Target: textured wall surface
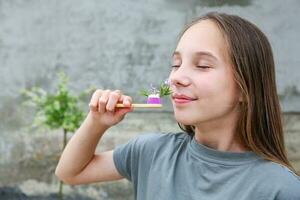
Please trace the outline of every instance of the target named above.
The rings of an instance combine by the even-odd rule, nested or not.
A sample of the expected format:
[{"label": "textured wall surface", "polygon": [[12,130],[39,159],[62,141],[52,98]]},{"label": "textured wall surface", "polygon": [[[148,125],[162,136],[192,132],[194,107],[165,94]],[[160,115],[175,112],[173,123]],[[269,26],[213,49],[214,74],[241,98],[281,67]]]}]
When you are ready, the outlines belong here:
[{"label": "textured wall surface", "polygon": [[[62,135],[60,131],[36,130],[28,129],[33,117],[33,111],[21,105],[20,89],[38,85],[51,92],[57,86],[56,73],[60,70],[64,70],[70,78],[70,89],[79,92],[91,85],[101,88],[120,89],[133,97],[136,102],[144,100],[136,94],[139,89],[166,79],[170,69],[171,55],[176,45],[177,36],[187,21],[208,11],[222,11],[242,16],[258,25],[269,38],[272,45],[275,57],[278,89],[284,113],[286,138],[289,156],[296,168],[300,171],[300,70],[299,47],[300,33],[299,10],[300,4],[298,0],[277,1],[267,0],[263,1],[255,0],[240,1],[236,0],[219,1],[199,0],[141,0],[100,0],[55,0],[51,1],[31,0],[0,0],[0,163],[0,187],[9,186],[18,186],[26,195],[47,195],[57,190],[57,179],[52,175],[60,152]],[[166,102],[165,108],[160,112],[136,112],[131,114],[120,124],[110,129],[101,142],[98,150],[110,149],[141,133],[162,131],[167,132],[179,130],[173,118],[170,102]],[[131,188],[125,180],[112,183],[94,184],[88,186],[66,187],[66,193],[82,195],[92,199],[112,199],[125,198],[132,199]]]}]

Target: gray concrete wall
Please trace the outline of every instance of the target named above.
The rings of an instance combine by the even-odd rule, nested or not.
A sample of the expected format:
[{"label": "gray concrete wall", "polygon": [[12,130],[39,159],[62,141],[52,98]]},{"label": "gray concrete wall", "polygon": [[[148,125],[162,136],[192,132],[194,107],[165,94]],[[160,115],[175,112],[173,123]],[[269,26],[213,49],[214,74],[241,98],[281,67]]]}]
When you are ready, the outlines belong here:
[{"label": "gray concrete wall", "polygon": [[[0,187],[9,186],[16,186],[29,196],[38,194],[45,195],[57,190],[57,179],[52,175],[61,147],[62,131],[36,130],[28,128],[33,118],[33,111],[21,105],[20,89],[38,85],[52,92],[57,83],[56,73],[62,68],[70,78],[70,88],[78,92],[92,85],[102,88],[121,89],[133,97],[136,102],[144,100],[136,94],[138,90],[167,77],[170,69],[171,54],[175,47],[177,36],[185,23],[194,17],[213,10],[237,14],[254,22],[264,31],[269,38],[273,47],[275,57],[278,88],[284,112],[286,139],[290,159],[300,171],[300,118],[298,114],[300,110],[300,80],[299,57],[300,47],[299,43],[300,35],[299,13],[300,1],[295,0],[279,1],[267,0],[263,1],[255,0],[240,1],[234,0],[221,1],[197,0],[160,0],[144,1],[129,0],[123,1],[101,0],[55,0],[51,1],[31,0],[0,0],[0,160]],[[159,112],[133,112],[120,124],[110,130],[105,136],[98,150],[110,149],[141,133],[157,131],[175,131],[179,130],[173,118],[170,102],[166,102],[165,108]],[[66,187],[66,194],[88,195],[91,199],[118,199],[117,194],[125,195],[128,199],[132,199],[131,188],[125,180],[113,183],[93,184],[88,186]]]}]

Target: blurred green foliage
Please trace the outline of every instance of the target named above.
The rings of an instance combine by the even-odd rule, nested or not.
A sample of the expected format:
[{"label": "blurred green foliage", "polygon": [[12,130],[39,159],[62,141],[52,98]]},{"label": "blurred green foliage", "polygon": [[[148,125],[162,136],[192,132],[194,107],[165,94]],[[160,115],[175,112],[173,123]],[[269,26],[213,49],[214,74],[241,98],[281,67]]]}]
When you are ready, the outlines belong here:
[{"label": "blurred green foliage", "polygon": [[67,87],[68,82],[68,78],[63,71],[58,73],[59,78],[59,82],[58,87],[56,92],[52,94],[39,87],[33,87],[30,89],[26,89],[22,90],[22,94],[25,96],[26,100],[23,104],[34,107],[36,111],[36,114],[34,119],[33,126],[46,126],[51,129],[57,129],[61,128],[69,132],[73,132],[78,129],[85,116],[84,112],[81,108],[79,104],[81,99],[88,95],[92,92],[93,88],[88,89],[77,95],[72,94]]},{"label": "blurred green foliage", "polygon": [[[34,119],[33,126],[37,127],[41,126],[45,126],[51,129],[62,129],[64,137],[63,138],[63,150],[67,143],[67,132],[75,132],[75,130],[79,128],[85,116],[84,112],[81,108],[79,104],[81,99],[91,94],[94,89],[92,87],[84,91],[78,95],[74,95],[68,90],[67,86],[68,82],[68,78],[64,72],[58,72],[59,82],[58,87],[56,92],[52,94],[52,93],[46,91],[39,87],[33,87],[30,89],[23,89],[22,92],[26,99],[24,103],[26,105],[34,107],[36,110],[36,114]],[[63,200],[63,183],[64,182],[60,181],[58,195],[59,199]]]}]

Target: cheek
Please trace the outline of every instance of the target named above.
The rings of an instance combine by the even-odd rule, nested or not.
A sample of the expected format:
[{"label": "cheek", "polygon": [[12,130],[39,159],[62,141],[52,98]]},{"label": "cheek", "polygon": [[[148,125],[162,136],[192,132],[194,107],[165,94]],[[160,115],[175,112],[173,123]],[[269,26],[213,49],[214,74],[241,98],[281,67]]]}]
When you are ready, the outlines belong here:
[{"label": "cheek", "polygon": [[199,79],[198,84],[197,82],[199,93],[199,98],[205,100],[206,100],[212,103],[215,101],[219,102],[223,102],[232,101],[232,99],[235,99],[236,93],[236,87],[232,77],[227,74],[223,72],[215,72],[217,73],[212,73],[203,79]]},{"label": "cheek", "polygon": [[202,81],[198,88],[199,92],[199,100],[197,103],[199,111],[205,116],[211,116],[211,117],[225,114],[229,112],[236,106],[237,98],[237,89],[233,80],[227,78],[227,79],[223,76],[217,76],[213,77],[210,77],[210,80]]},{"label": "cheek", "polygon": [[221,96],[223,91],[224,91],[224,82],[221,78],[214,76],[205,76],[207,77],[202,77],[198,79],[196,83],[197,87],[197,93],[200,100],[204,100],[212,98]]}]

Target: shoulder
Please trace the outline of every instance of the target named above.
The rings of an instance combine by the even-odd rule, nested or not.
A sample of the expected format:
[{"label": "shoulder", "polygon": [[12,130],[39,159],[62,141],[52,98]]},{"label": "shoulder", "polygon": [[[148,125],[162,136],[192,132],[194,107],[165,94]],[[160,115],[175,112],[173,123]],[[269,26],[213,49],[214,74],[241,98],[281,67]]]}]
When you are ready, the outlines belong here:
[{"label": "shoulder", "polygon": [[286,167],[277,163],[265,160],[256,165],[256,173],[259,174],[259,178],[262,184],[263,182],[264,184],[264,188],[269,188],[273,190],[276,190],[276,200],[281,200],[286,199],[284,200],[300,199],[300,177],[292,171]]},{"label": "shoulder", "polygon": [[150,142],[155,142],[162,143],[170,141],[174,142],[179,141],[181,141],[187,139],[187,137],[189,137],[186,133],[180,132],[176,133],[145,133],[140,135],[136,137],[136,140],[147,143]]},{"label": "shoulder", "polygon": [[273,165],[271,168],[277,178],[276,179],[280,184],[279,190],[278,191],[277,200],[287,200],[300,199],[300,177],[292,171],[286,167],[276,163],[272,163]]},{"label": "shoulder", "polygon": [[264,160],[266,161],[261,162],[260,166],[262,170],[266,172],[266,175],[270,177],[273,180],[280,180],[286,183],[296,183],[300,184],[300,177],[288,168],[287,167],[277,163]]},{"label": "shoulder", "polygon": [[115,149],[125,149],[123,148],[131,149],[138,152],[145,150],[148,151],[155,151],[160,150],[163,148],[172,147],[176,146],[175,143],[179,144],[183,142],[181,141],[188,141],[190,137],[188,134],[181,132],[179,133],[144,133],[137,136],[128,141],[127,143],[119,146]]},{"label": "shoulder", "polygon": [[134,139],[139,146],[142,147],[147,147],[151,148],[160,147],[166,147],[170,145],[179,144],[183,142],[184,141],[188,141],[190,138],[190,136],[185,133],[181,132],[177,133],[148,133],[142,134],[138,136]]},{"label": "shoulder", "polygon": [[170,147],[171,146],[177,146],[174,144],[179,144],[185,141],[189,140],[190,136],[185,133],[145,133],[133,138],[130,142],[130,143],[134,143],[134,147],[135,146],[140,150],[146,149],[148,150],[152,150]]},{"label": "shoulder", "polygon": [[[116,167],[122,176],[123,176],[130,180],[137,178],[137,173],[146,173],[149,169],[153,161],[159,158],[163,155],[173,154],[172,153],[176,147],[176,143],[179,144],[190,136],[184,133],[144,133],[146,134],[141,134],[131,140],[125,144],[116,147],[113,152],[113,159]],[[142,168],[142,171],[138,170]]]},{"label": "shoulder", "polygon": [[[129,141],[128,143],[121,146],[120,147],[124,149],[124,148],[128,149],[138,155],[143,155],[143,157],[157,155],[156,153],[159,152],[160,154],[164,152],[166,153],[167,152],[171,153],[180,146],[184,146],[181,144],[186,144],[190,140],[190,136],[185,133],[182,132],[178,133],[144,133],[137,136]],[[119,149],[118,147],[116,150]]]}]

